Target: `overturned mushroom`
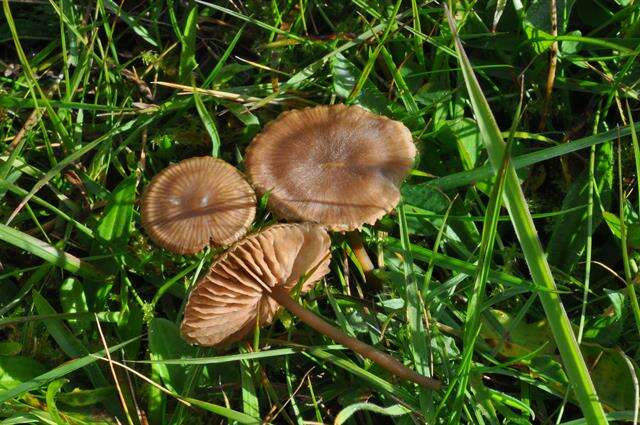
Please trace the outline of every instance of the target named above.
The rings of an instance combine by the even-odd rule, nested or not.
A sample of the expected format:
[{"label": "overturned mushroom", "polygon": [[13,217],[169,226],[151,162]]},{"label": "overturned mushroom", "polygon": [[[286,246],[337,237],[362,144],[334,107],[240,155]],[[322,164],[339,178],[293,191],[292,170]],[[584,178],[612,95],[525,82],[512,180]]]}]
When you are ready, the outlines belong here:
[{"label": "overturned mushroom", "polygon": [[330,240],[326,232],[317,225],[280,224],[272,226],[237,243],[213,262],[208,273],[197,285],[191,293],[185,310],[182,332],[183,336],[191,342],[209,346],[229,343],[242,339],[254,328],[258,319],[261,325],[270,324],[279,306],[268,294],[279,289],[288,295],[305,273],[312,271],[301,288],[301,292],[306,292],[323,276],[328,272]]},{"label": "overturned mushroom", "polygon": [[[285,112],[267,126],[252,142],[247,151],[246,163],[249,176],[260,195],[270,190],[268,204],[275,214],[285,219],[320,223],[335,231],[358,230],[364,223],[373,224],[397,205],[400,198],[399,186],[410,170],[413,163],[416,151],[410,131],[400,122],[368,112],[360,107],[340,105],[322,106]],[[350,234],[350,242],[366,274],[374,268],[364,248],[359,231]]]},{"label": "overturned mushroom", "polygon": [[281,305],[313,328],[361,355],[370,359],[399,377],[413,381],[429,388],[439,388],[439,382],[418,374],[386,354],[354,338],[350,337],[300,305],[290,297],[290,292],[302,281],[300,292],[306,292],[327,273],[330,256],[330,241],[326,232],[318,225],[307,223],[303,224],[283,224],[271,226],[257,234],[244,238],[215,260],[207,274],[190,294],[181,328],[182,336],[191,342],[207,346],[230,343],[242,339],[257,325],[270,324]]},{"label": "overturned mushroom", "polygon": [[238,170],[222,160],[210,157],[198,157],[187,159],[166,168],[153,178],[146,189],[142,199],[142,223],[150,238],[159,245],[173,252],[183,254],[192,254],[198,252],[211,243],[221,245],[233,243],[244,235],[255,217],[256,199],[254,191]]}]

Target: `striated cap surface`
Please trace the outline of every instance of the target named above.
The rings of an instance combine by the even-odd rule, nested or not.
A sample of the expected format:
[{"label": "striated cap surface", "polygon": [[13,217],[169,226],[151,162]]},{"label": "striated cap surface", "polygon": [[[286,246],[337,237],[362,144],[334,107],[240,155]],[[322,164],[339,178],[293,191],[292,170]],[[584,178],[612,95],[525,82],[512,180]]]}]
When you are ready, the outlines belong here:
[{"label": "striated cap surface", "polygon": [[211,157],[196,157],[187,159],[172,165],[163,170],[152,179],[143,194],[141,212],[143,226],[151,239],[159,245],[173,252],[181,254],[192,254],[201,250],[211,243],[218,245],[226,245],[234,242],[243,236],[251,225],[256,214],[256,196],[251,186],[237,169],[222,160]]},{"label": "striated cap surface", "polygon": [[266,126],[262,132],[254,138],[246,152],[246,164],[249,177],[260,195],[270,190],[269,206],[277,215],[285,219],[321,223],[332,230],[341,231],[356,229],[366,223],[372,224],[396,206],[400,197],[399,186],[410,170],[413,163],[416,151],[410,131],[400,122],[371,113],[357,106],[340,105],[322,106],[285,112]]}]

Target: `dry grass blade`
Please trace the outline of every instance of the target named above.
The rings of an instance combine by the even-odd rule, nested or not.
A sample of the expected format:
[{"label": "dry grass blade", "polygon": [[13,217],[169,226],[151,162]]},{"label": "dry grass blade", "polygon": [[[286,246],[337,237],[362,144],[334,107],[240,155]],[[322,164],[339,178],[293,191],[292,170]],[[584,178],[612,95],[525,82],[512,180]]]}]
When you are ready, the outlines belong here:
[{"label": "dry grass blade", "polygon": [[133,421],[130,415],[127,402],[122,391],[111,357],[108,346],[101,327],[99,318],[95,314],[94,316],[100,338],[105,351],[106,359],[108,363],[121,404],[121,406],[129,424],[129,425],[133,425]]},{"label": "dry grass blade", "polygon": [[[244,96],[239,94],[217,90],[199,88],[175,83],[160,81],[154,81],[153,84],[161,86],[183,90],[183,94],[197,93],[235,102],[244,103],[264,102],[264,99],[250,96]],[[278,102],[272,101],[271,103],[276,103]]]}]

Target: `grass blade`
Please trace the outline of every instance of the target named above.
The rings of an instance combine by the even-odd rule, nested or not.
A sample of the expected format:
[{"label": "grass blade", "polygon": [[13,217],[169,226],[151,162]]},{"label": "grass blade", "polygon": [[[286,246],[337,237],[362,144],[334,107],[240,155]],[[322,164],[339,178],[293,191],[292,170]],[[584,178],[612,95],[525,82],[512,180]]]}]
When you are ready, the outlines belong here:
[{"label": "grass blade", "polygon": [[259,424],[263,422],[259,419],[226,407],[203,401],[191,398],[183,398],[183,400],[204,410],[211,412],[242,424]]},{"label": "grass blade", "polygon": [[461,365],[458,374],[459,378],[454,403],[453,413],[450,417],[449,423],[453,424],[459,422],[472,367],[472,355],[480,329],[480,324],[483,299],[491,268],[491,263],[497,232],[497,226],[501,208],[505,182],[510,161],[510,156],[513,134],[519,121],[521,102],[516,111],[509,143],[504,151],[502,163],[496,180],[492,188],[488,206],[487,206],[481,239],[478,264],[474,284],[467,308],[464,327],[463,342],[464,348]]},{"label": "grass blade", "polygon": [[218,157],[220,149],[220,138],[217,129],[216,124],[213,118],[207,109],[199,94],[196,92],[193,93],[195,105],[198,113],[209,136],[212,144],[211,149],[213,157]]},{"label": "grass blade", "polygon": [[276,33],[292,40],[305,44],[309,43],[308,39],[293,34],[254,18],[221,6],[208,2],[200,0],[196,0],[196,2],[205,6],[247,22],[251,23],[265,30]]},{"label": "grass blade", "polygon": [[[637,134],[632,114],[630,109],[628,103],[626,105],[631,131],[631,136],[634,155],[636,172],[636,176],[640,176],[640,148]],[[640,179],[636,178],[639,192],[640,194]],[[640,199],[638,202],[638,211],[640,215]]]},{"label": "grass blade", "polygon": [[369,402],[361,402],[359,403],[355,403],[345,408],[339,412],[335,419],[334,425],[341,425],[348,422],[349,419],[356,413],[360,411],[369,411],[382,416],[402,416],[407,414],[409,410],[398,404],[392,405],[385,408]]},{"label": "grass blade", "polygon": [[54,177],[70,164],[79,159],[84,155],[100,145],[104,141],[109,139],[117,134],[127,131],[131,128],[136,120],[127,123],[114,129],[93,141],[79,148],[59,162],[46,173],[33,187],[29,192],[20,202],[9,217],[5,224],[9,224],[32,197]]},{"label": "grass blade", "polygon": [[[405,312],[407,320],[411,351],[415,366],[417,372],[426,376],[431,376],[429,364],[429,354],[427,333],[425,327],[425,309],[421,302],[423,298],[420,292],[414,271],[413,258],[411,253],[409,236],[404,204],[402,202],[397,208],[400,229],[401,243],[403,250],[403,269],[406,285],[406,294],[405,292],[406,305]],[[432,410],[431,401],[427,391],[420,389],[420,398],[421,408],[425,411]]]},{"label": "grass blade", "polygon": [[336,355],[316,347],[310,347],[305,352],[318,359],[329,362],[366,381],[373,387],[377,388],[409,403],[415,405],[416,401],[414,397],[402,387],[389,382],[375,374],[368,371],[358,366],[350,360]]},{"label": "grass blade", "polygon": [[0,223],[0,240],[24,250],[36,256],[41,258],[47,262],[62,268],[72,273],[91,278],[98,278],[103,277],[103,273],[91,264],[52,245],[18,230],[12,228]]},{"label": "grass blade", "polygon": [[[101,351],[67,362],[33,379],[7,390],[0,392],[0,404],[9,400],[26,392],[35,390],[52,381],[67,375],[72,372],[94,363],[105,353],[105,349]],[[116,345],[109,348],[109,352],[113,353],[121,348],[138,339],[137,337]]]},{"label": "grass blade", "polygon": [[[640,122],[636,124],[585,137],[574,141],[543,149],[530,153],[517,156],[512,159],[512,165],[516,170],[571,153],[593,146],[615,140],[619,137],[627,136],[640,129]],[[495,173],[491,165],[487,165],[470,170],[451,174],[435,179],[424,184],[430,186],[439,188],[442,190],[447,190],[471,184],[491,178]]]},{"label": "grass blade", "polygon": [[[438,266],[449,270],[471,275],[475,274],[477,267],[475,264],[439,253],[433,251],[411,243],[410,247],[413,259],[429,263],[430,262]],[[513,286],[524,287],[532,291],[545,291],[545,287],[536,287],[531,282],[513,275],[500,271],[491,270],[489,273],[490,280],[504,283]],[[402,244],[397,239],[389,238],[386,247],[393,252],[402,253],[403,251]]]},{"label": "grass blade", "polygon": [[626,284],[627,293],[634,318],[637,331],[640,335],[640,307],[635,290],[630,264],[626,218],[625,210],[626,198],[623,183],[623,175],[621,149],[620,143],[618,143],[618,176],[619,198],[619,205],[620,237],[621,249],[624,273]]},{"label": "grass blade", "polygon": [[132,28],[132,30],[150,44],[155,47],[159,47],[158,42],[154,39],[146,28],[139,23],[139,22],[124,11],[123,11],[121,7],[112,0],[103,0],[104,6]]},{"label": "grass blade", "polygon": [[[191,73],[197,66],[195,55],[196,43],[196,26],[198,14],[198,9],[195,5],[190,8],[186,21],[184,31],[180,36],[180,39],[182,46],[179,65],[179,73],[178,80],[184,84],[187,84],[191,82]],[[177,27],[176,31],[180,31]]]},{"label": "grass blade", "polygon": [[178,359],[141,360],[137,361],[130,361],[130,363],[170,364],[183,365],[201,365],[218,364],[248,360],[255,360],[274,357],[282,357],[297,354],[307,350],[319,349],[332,351],[345,349],[340,345],[327,345],[329,346],[307,347],[300,346],[295,348],[287,348],[258,351],[237,354],[225,355],[213,357],[186,357]]},{"label": "grass blade", "polygon": [[[63,352],[71,358],[76,358],[90,353],[76,337],[72,334],[70,330],[64,326],[62,320],[53,318],[57,313],[45,298],[37,292],[33,292],[33,301],[38,314],[50,316],[52,318],[43,322],[51,336],[61,348]],[[94,364],[86,365],[86,371],[91,381],[96,388],[107,385],[108,383],[100,368]]]},{"label": "grass blade", "polygon": [[[534,282],[538,285],[548,288],[550,292],[541,292],[539,295],[566,370],[583,413],[589,423],[598,424],[608,423],[602,406],[597,395],[587,367],[572,329],[571,324],[556,289],[556,284],[547,261],[514,168],[509,164],[506,177],[504,199]],[[505,150],[505,145],[500,131],[486,99],[476,78],[468,58],[458,37],[455,22],[445,4],[445,11],[454,40],[469,98],[494,169],[498,169]]]}]

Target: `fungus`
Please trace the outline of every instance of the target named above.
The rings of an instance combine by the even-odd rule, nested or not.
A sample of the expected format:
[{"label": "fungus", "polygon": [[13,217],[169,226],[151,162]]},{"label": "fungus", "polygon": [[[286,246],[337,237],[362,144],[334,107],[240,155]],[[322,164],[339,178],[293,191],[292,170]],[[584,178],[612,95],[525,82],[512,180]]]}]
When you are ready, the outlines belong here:
[{"label": "fungus", "polygon": [[235,242],[244,235],[254,219],[256,210],[256,197],[253,189],[238,170],[222,160],[210,157],[194,157],[169,166],[153,178],[146,189],[142,199],[141,213],[143,226],[152,240],[159,245],[173,252],[181,254],[192,254],[198,252],[211,243],[218,245],[225,245]]},{"label": "fungus", "polygon": [[193,343],[207,346],[224,345],[240,340],[249,334],[256,325],[263,326],[270,323],[281,306],[287,309],[314,329],[363,356],[370,359],[399,377],[413,381],[429,388],[439,388],[439,381],[421,375],[406,367],[390,356],[344,333],[303,307],[291,298],[290,292],[300,284],[300,293],[306,292],[329,271],[330,251],[330,239],[325,230],[317,224],[306,223],[302,224],[280,224],[271,226],[256,234],[244,238],[215,260],[206,276],[200,280],[189,296],[181,328],[182,337]]},{"label": "fungus", "polygon": [[320,223],[335,231],[345,231],[357,229],[366,223],[373,224],[396,206],[400,198],[399,185],[411,169],[416,151],[410,131],[401,123],[369,112],[357,106],[321,106],[285,112],[266,126],[262,132],[254,138],[246,152],[246,164],[249,177],[260,195],[270,191],[268,203],[271,210],[284,219]]},{"label": "fungus", "polygon": [[[320,223],[335,231],[353,231],[366,223],[373,224],[396,206],[400,198],[399,186],[410,170],[413,163],[416,151],[410,131],[400,122],[371,113],[359,107],[340,105],[322,106],[284,112],[253,139],[246,153],[246,164],[249,177],[260,195],[270,191],[268,205],[275,214],[285,219]],[[349,240],[367,278],[372,277],[373,264],[364,248],[360,232],[350,232]]]}]

